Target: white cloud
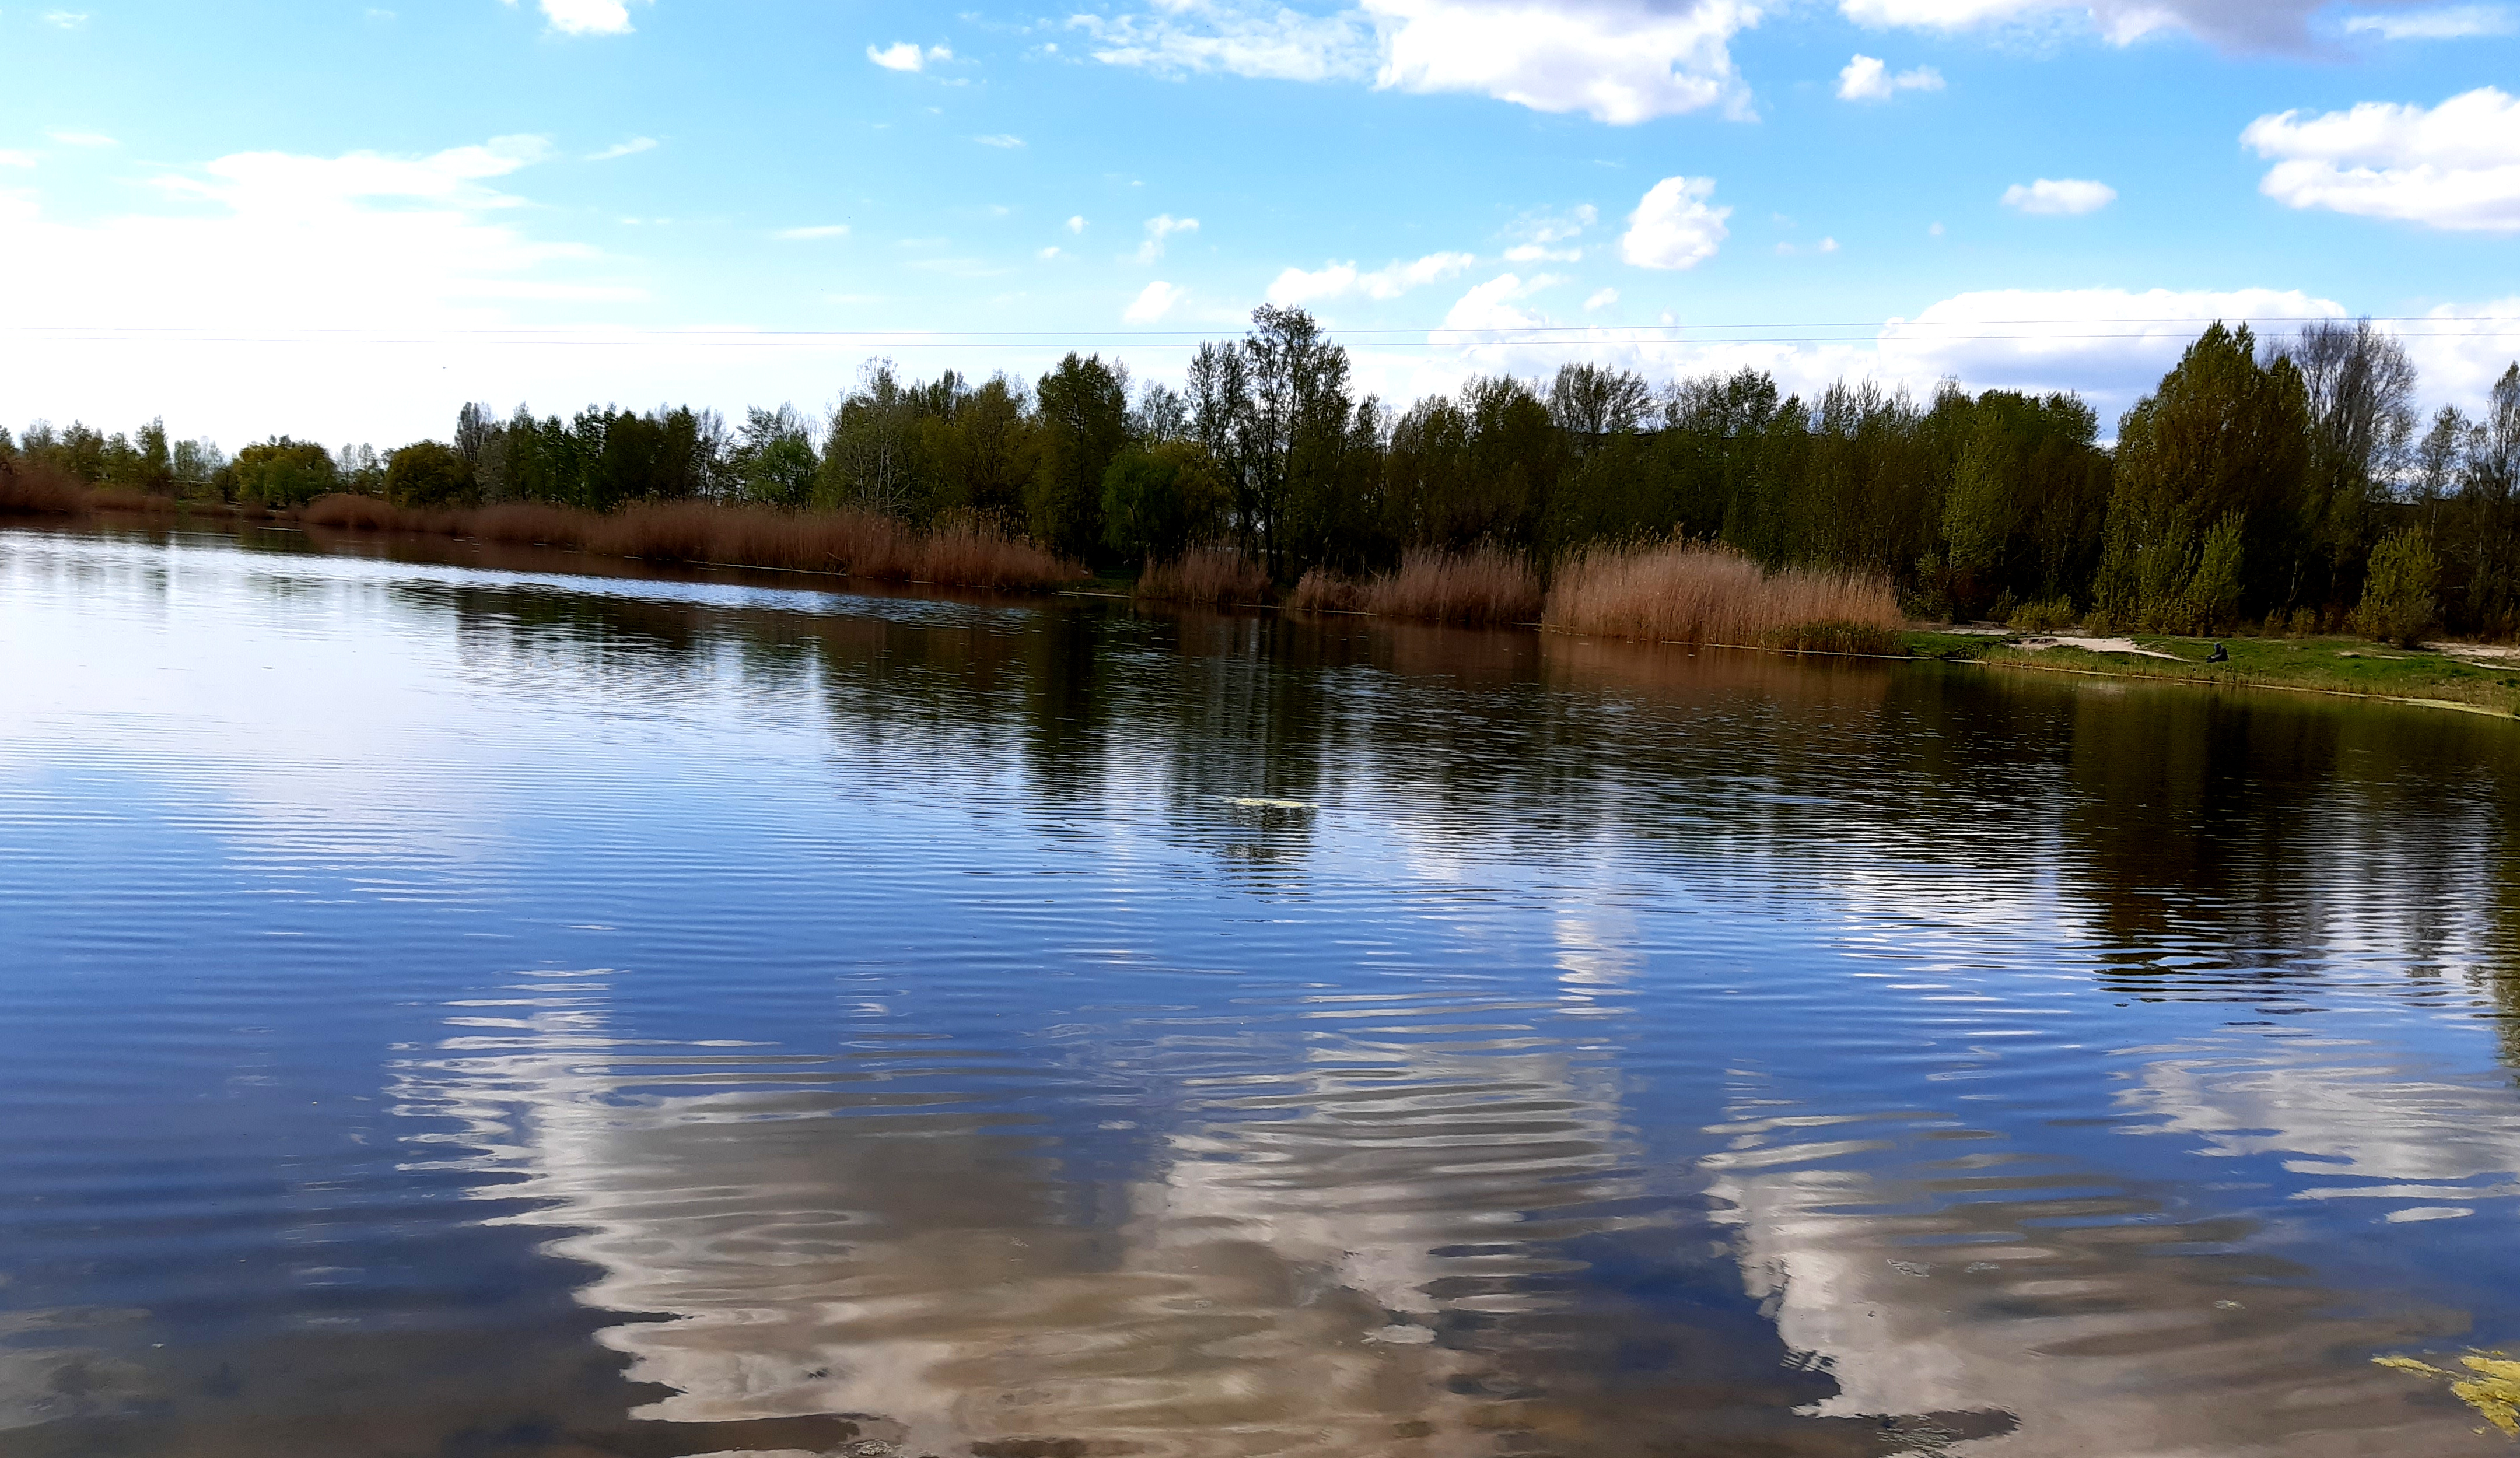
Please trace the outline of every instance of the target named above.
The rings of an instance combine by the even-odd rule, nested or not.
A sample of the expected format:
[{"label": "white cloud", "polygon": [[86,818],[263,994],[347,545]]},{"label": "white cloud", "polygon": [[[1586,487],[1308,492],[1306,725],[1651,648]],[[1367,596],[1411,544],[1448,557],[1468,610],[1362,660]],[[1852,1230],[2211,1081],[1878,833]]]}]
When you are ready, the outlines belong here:
[{"label": "white cloud", "polygon": [[1776,246],[1776,252],[1781,256],[1812,255],[1831,254],[1839,250],[1839,244],[1833,237],[1825,237],[1816,244],[1799,245],[1789,242],[1780,242]]},{"label": "white cloud", "polygon": [[46,128],[45,135],[51,140],[59,144],[84,148],[111,148],[120,145],[115,138],[98,133],[60,128]]},{"label": "white cloud", "polygon": [[1409,262],[1395,261],[1373,272],[1360,272],[1353,262],[1328,264],[1321,270],[1308,272],[1289,266],[1268,287],[1268,301],[1282,305],[1309,304],[1358,293],[1372,299],[1387,300],[1411,289],[1457,275],[1474,264],[1474,256],[1464,252],[1436,252]]},{"label": "white cloud", "polygon": [[1048,245],[1037,250],[1036,257],[1041,260],[1046,261],[1054,260],[1061,255],[1062,250],[1058,245]]},{"label": "white cloud", "polygon": [[1160,321],[1187,295],[1189,289],[1161,281],[1154,281],[1146,286],[1127,307],[1122,316],[1125,323],[1146,324]]},{"label": "white cloud", "polygon": [[901,72],[920,72],[929,64],[953,60],[950,48],[940,45],[923,50],[915,43],[902,41],[880,49],[871,44],[866,49],[867,59],[880,67]]},{"label": "white cloud", "polygon": [[1867,26],[1921,28],[1947,31],[2022,22],[2086,21],[2111,43],[2125,45],[2160,31],[2182,31],[2229,52],[2308,52],[2315,47],[2310,22],[2327,8],[2331,0],[1839,0],[1845,17]]},{"label": "white cloud", "polygon": [[2515,27],[2512,12],[2497,6],[2469,5],[2423,11],[2349,16],[2342,24],[2347,34],[2375,34],[2388,41],[2447,39],[2511,34]]},{"label": "white cloud", "polygon": [[588,155],[586,161],[605,161],[641,154],[656,149],[660,144],[652,137],[640,136],[614,145]]},{"label": "white cloud", "polygon": [[1507,248],[1503,256],[1513,262],[1554,261],[1577,261],[1583,256],[1583,248],[1566,245],[1598,221],[1598,209],[1588,202],[1559,215],[1541,211],[1527,214],[1507,232],[1524,241]]},{"label": "white cloud", "polygon": [[1707,206],[1716,182],[1713,178],[1681,176],[1664,179],[1646,193],[1630,219],[1630,227],[1621,242],[1621,257],[1630,264],[1652,269],[1687,270],[1714,255],[1729,233],[1725,223],[1732,208]]},{"label": "white cloud", "polygon": [[1747,114],[1748,95],[1728,54],[1732,36],[1758,22],[1761,8],[1748,0],[1694,0],[1675,7],[1637,0],[1544,3],[1539,0],[1366,0],[1384,51],[1375,85],[1412,92],[1477,93],[1546,112],[1581,111],[1603,123],[1622,125],[1721,106],[1736,114]]},{"label": "white cloud", "polygon": [[1218,71],[1250,77],[1306,81],[1362,79],[1371,73],[1375,55],[1373,28],[1361,12],[1349,11],[1327,17],[1306,16],[1285,8],[1222,0],[1155,0],[1154,14],[1111,18],[1078,14],[1068,22],[1093,38],[1089,52],[1097,61],[1168,74]]},{"label": "white cloud", "polygon": [[783,241],[812,241],[843,238],[850,234],[850,226],[845,224],[827,224],[790,227],[775,231],[772,238]]},{"label": "white cloud", "polygon": [[2030,390],[2074,390],[2127,403],[2155,382],[2205,326],[2215,321],[2253,322],[2263,335],[2292,333],[2305,319],[2344,316],[2342,305],[2294,290],[2255,288],[2229,291],[2094,289],[1964,292],[1929,306],[1912,320],[1894,321],[1881,331],[1877,345],[1885,374],[1911,381],[1929,381],[1947,375],[1973,388],[2001,387]]},{"label": "white cloud", "polygon": [[1476,93],[1547,112],[1580,111],[1613,125],[1718,107],[1746,115],[1747,94],[1729,57],[1730,39],[1761,19],[1756,0],[1372,0],[1329,16],[1308,16],[1264,0],[1156,0],[1150,13],[1113,18],[1078,16],[1070,23],[1092,35],[1096,60],[1174,74],[1208,71],[1301,81],[1371,78],[1377,88],[1422,93]]},{"label": "white cloud", "polygon": [[[2305,319],[2345,317],[2341,304],[2297,291],[2257,288],[2223,291],[2155,289],[2006,290],[1958,294],[1930,305],[1912,318],[1890,321],[1868,339],[1805,343],[1750,337],[1728,341],[1689,330],[1677,338],[1640,339],[1632,330],[1552,321],[1519,301],[1535,287],[1509,276],[1475,287],[1428,338],[1428,352],[1372,351],[1357,359],[1362,384],[1396,399],[1455,387],[1470,374],[1507,372],[1544,377],[1564,362],[1581,360],[1632,369],[1654,380],[1748,368],[1773,372],[1781,390],[1810,400],[1833,381],[1872,379],[1924,400],[1944,377],[1969,388],[2077,391],[2099,412],[2104,436],[2112,433],[2117,417],[2153,386],[2208,323],[2250,321],[2264,338],[2291,334]],[[2509,357],[2490,358],[2494,340],[2469,338],[2464,373],[2444,373],[2463,402],[2480,398]],[[2510,317],[2520,302],[2479,306],[2460,317]],[[2433,361],[2419,354],[2430,386]]]},{"label": "white cloud", "polygon": [[1081,236],[1086,230],[1088,226],[1088,220],[1081,215],[1075,215],[1066,220],[1065,227],[1073,235]]},{"label": "white cloud", "polygon": [[1618,301],[1619,295],[1615,287],[1604,287],[1587,297],[1582,306],[1588,313],[1614,304]]},{"label": "white cloud", "polygon": [[2097,181],[2079,179],[2048,179],[2043,178],[2026,185],[2016,184],[2007,188],[2001,199],[2002,204],[2027,214],[2047,216],[2071,216],[2089,214],[2105,206],[2117,198],[2115,190]]},{"label": "white cloud", "polygon": [[535,243],[496,217],[522,204],[488,185],[550,156],[551,148],[541,137],[509,137],[416,157],[361,153],[326,157],[271,153],[242,153],[150,180],[176,207],[167,212],[125,215],[86,227],[48,221],[35,206],[0,233],[0,267],[51,281],[56,309],[22,298],[15,312],[29,325],[249,325],[281,328],[375,325],[383,328],[479,322],[485,300],[632,298],[637,291],[547,277],[555,266],[588,264],[598,256],[583,244]]},{"label": "white cloud", "polygon": [[1145,225],[1146,238],[1135,256],[1138,262],[1149,263],[1163,256],[1167,241],[1172,235],[1197,231],[1199,224],[1196,218],[1175,218],[1167,213],[1148,220]]},{"label": "white cloud", "polygon": [[551,28],[562,34],[626,34],[633,29],[626,7],[621,0],[540,0],[541,9]]},{"label": "white cloud", "polygon": [[2428,311],[2424,327],[2406,331],[2401,337],[2417,368],[2420,386],[2432,400],[2458,402],[2473,412],[2512,362],[2515,355],[2508,331],[2510,320],[2520,316],[2520,294],[2476,305],[2445,304]]},{"label": "white cloud", "polygon": [[31,154],[22,151],[0,150],[0,166],[30,168],[37,165],[37,158]]},{"label": "white cloud", "polygon": [[1514,302],[1565,281],[1544,273],[1527,281],[1508,272],[1468,289],[1448,312],[1440,329],[1430,333],[1430,343],[1466,343],[1500,331],[1517,331],[1546,327],[1550,323],[1544,315],[1514,306]]},{"label": "white cloud", "polygon": [[[0,204],[0,269],[47,284],[12,301],[11,327],[63,334],[40,348],[0,349],[0,396],[34,414],[145,416],[167,398],[213,429],[323,431],[330,437],[402,441],[444,427],[457,404],[485,390],[511,402],[541,380],[536,398],[659,398],[678,387],[663,367],[629,381],[624,351],[506,339],[489,346],[444,342],[449,334],[514,328],[539,310],[641,302],[647,295],[620,264],[582,243],[532,236],[525,226],[554,218],[505,190],[503,181],[554,155],[542,138],[514,137],[419,155],[244,153],[144,178],[157,199],[138,210],[86,223],[52,217],[31,190]],[[165,337],[142,351],[99,331],[144,328]],[[702,375],[727,367],[732,351],[695,366]],[[604,377],[605,393],[583,393],[591,376]],[[566,396],[549,387],[555,377],[572,381]]]},{"label": "white cloud", "polygon": [[43,14],[43,21],[56,28],[68,30],[81,28],[88,22],[90,17],[87,13],[53,11]]},{"label": "white cloud", "polygon": [[1946,81],[1932,66],[1919,66],[1894,75],[1888,72],[1886,63],[1880,59],[1857,54],[1840,72],[1836,95],[1842,100],[1861,101],[1885,101],[1901,90],[1937,91],[1944,89]]},{"label": "white cloud", "polygon": [[2294,208],[2322,208],[2356,215],[2411,221],[2450,231],[2520,232],[2520,100],[2489,86],[2452,97],[2429,110],[2414,105],[2364,103],[2346,110],[2306,117],[2296,110],[2259,117],[2243,131],[2241,142],[2275,163],[2261,181],[2261,192]]},{"label": "white cloud", "polygon": [[1023,139],[1012,134],[989,134],[974,137],[974,141],[981,145],[1004,150],[1017,150],[1026,147]]}]

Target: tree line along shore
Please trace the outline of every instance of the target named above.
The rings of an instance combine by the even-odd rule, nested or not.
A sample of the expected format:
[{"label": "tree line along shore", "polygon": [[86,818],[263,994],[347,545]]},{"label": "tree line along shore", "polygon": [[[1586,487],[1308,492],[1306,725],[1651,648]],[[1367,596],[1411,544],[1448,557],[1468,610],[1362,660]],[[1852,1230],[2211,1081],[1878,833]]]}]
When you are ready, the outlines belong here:
[{"label": "tree line along shore", "polygon": [[381,452],[276,436],[227,456],[209,441],[170,441],[158,423],[112,437],[81,424],[0,432],[0,510],[186,509],[285,516],[312,525],[441,532],[653,559],[707,561],[1007,589],[1047,589],[1102,576],[1148,597],[1551,626],[1628,638],[1894,652],[1912,619],[1994,621],[2021,631],[2362,637],[2409,645],[2436,635],[2505,641],[2520,631],[2520,363],[2496,383],[2481,419],[2448,407],[2419,419],[2415,371],[2398,339],[2369,322],[2319,321],[2279,341],[2216,323],[2100,444],[2096,414],[2075,395],[1939,389],[1929,400],[1843,381],[1805,401],[1755,370],[1653,384],[1627,371],[1574,363],[1544,381],[1490,376],[1399,409],[1357,390],[1346,352],[1302,310],[1262,306],[1244,337],[1200,345],[1181,386],[1133,383],[1120,364],[1073,352],[1037,379],[907,378],[887,361],[871,364],[825,420],[782,405],[730,423],[709,410],[588,408],[569,419],[465,406],[449,436]]}]

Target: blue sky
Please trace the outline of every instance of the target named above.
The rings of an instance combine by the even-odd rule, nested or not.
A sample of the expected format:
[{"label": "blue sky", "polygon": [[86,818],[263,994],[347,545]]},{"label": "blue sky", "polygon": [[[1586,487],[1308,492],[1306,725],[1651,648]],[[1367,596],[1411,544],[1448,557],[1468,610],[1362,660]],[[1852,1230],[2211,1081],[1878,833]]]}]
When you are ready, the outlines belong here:
[{"label": "blue sky", "polygon": [[81,418],[118,429],[161,412],[172,429],[237,444],[276,431],[387,445],[443,431],[466,398],[563,412],[589,402],[829,405],[878,353],[912,371],[1035,372],[1071,344],[1119,355],[1142,380],[1177,376],[1191,339],[1231,334],[1263,299],[1305,303],[1354,346],[1363,383],[1400,401],[1491,370],[1538,373],[1585,357],[1670,376],[1756,363],[1803,390],[1836,376],[2081,390],[2113,418],[2207,318],[2367,313],[2404,323],[2432,398],[2473,401],[2520,345],[2520,12],[2496,6],[2245,0],[1846,0],[1827,2],[1366,0],[1360,9],[1174,0],[949,13],[907,6],[627,0],[390,0],[382,5],[64,0],[54,9],[0,7],[0,257],[16,285],[0,338],[0,422]]}]

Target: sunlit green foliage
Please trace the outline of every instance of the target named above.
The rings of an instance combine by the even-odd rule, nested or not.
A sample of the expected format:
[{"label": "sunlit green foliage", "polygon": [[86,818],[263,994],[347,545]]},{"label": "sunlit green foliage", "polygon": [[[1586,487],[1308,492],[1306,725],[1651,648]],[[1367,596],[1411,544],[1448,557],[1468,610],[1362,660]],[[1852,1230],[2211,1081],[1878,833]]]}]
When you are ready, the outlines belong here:
[{"label": "sunlit green foliage", "polygon": [[339,474],[332,456],[320,445],[281,436],[242,449],[230,468],[238,499],[271,508],[298,507],[337,488]]},{"label": "sunlit green foliage", "polygon": [[2438,626],[2439,564],[2422,531],[2408,526],[2385,536],[2369,555],[2363,596],[2354,620],[2357,631],[2374,640],[2412,646]]}]

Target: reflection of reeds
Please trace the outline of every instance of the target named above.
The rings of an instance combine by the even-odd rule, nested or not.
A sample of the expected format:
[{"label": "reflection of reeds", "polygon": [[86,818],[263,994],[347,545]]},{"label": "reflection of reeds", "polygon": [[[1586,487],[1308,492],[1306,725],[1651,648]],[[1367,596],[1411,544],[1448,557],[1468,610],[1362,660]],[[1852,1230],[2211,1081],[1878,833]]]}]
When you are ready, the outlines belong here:
[{"label": "reflection of reeds", "polygon": [[1299,582],[1287,604],[1296,609],[1353,611],[1464,624],[1530,623],[1540,615],[1543,595],[1537,578],[1521,555],[1490,545],[1456,553],[1417,548],[1406,553],[1397,571],[1359,583],[1315,570]]},{"label": "reflection of reeds", "polygon": [[84,508],[88,493],[78,482],[64,472],[42,463],[22,461],[0,461],[0,514],[73,514]]},{"label": "reflection of reeds", "polygon": [[1201,605],[1225,605],[1266,602],[1271,584],[1267,572],[1258,564],[1235,552],[1193,547],[1174,560],[1149,563],[1134,591],[1139,598]]},{"label": "reflection of reeds", "polygon": [[1729,548],[1679,542],[1589,550],[1562,566],[1551,591],[1544,626],[1563,632],[1665,641],[1768,646],[1835,653],[1895,652],[1904,623],[1891,583],[1879,575],[1790,568],[1770,572]]},{"label": "reflection of reeds", "polygon": [[983,521],[956,519],[925,530],[880,514],[863,511],[806,512],[700,502],[644,504],[602,514],[543,505],[510,504],[453,510],[401,508],[365,497],[338,494],[318,499],[299,514],[307,524],[352,529],[416,531],[470,537],[486,541],[568,548],[606,556],[845,573],[856,577],[1003,589],[1045,589],[1077,579],[1082,573],[1044,550]]}]

